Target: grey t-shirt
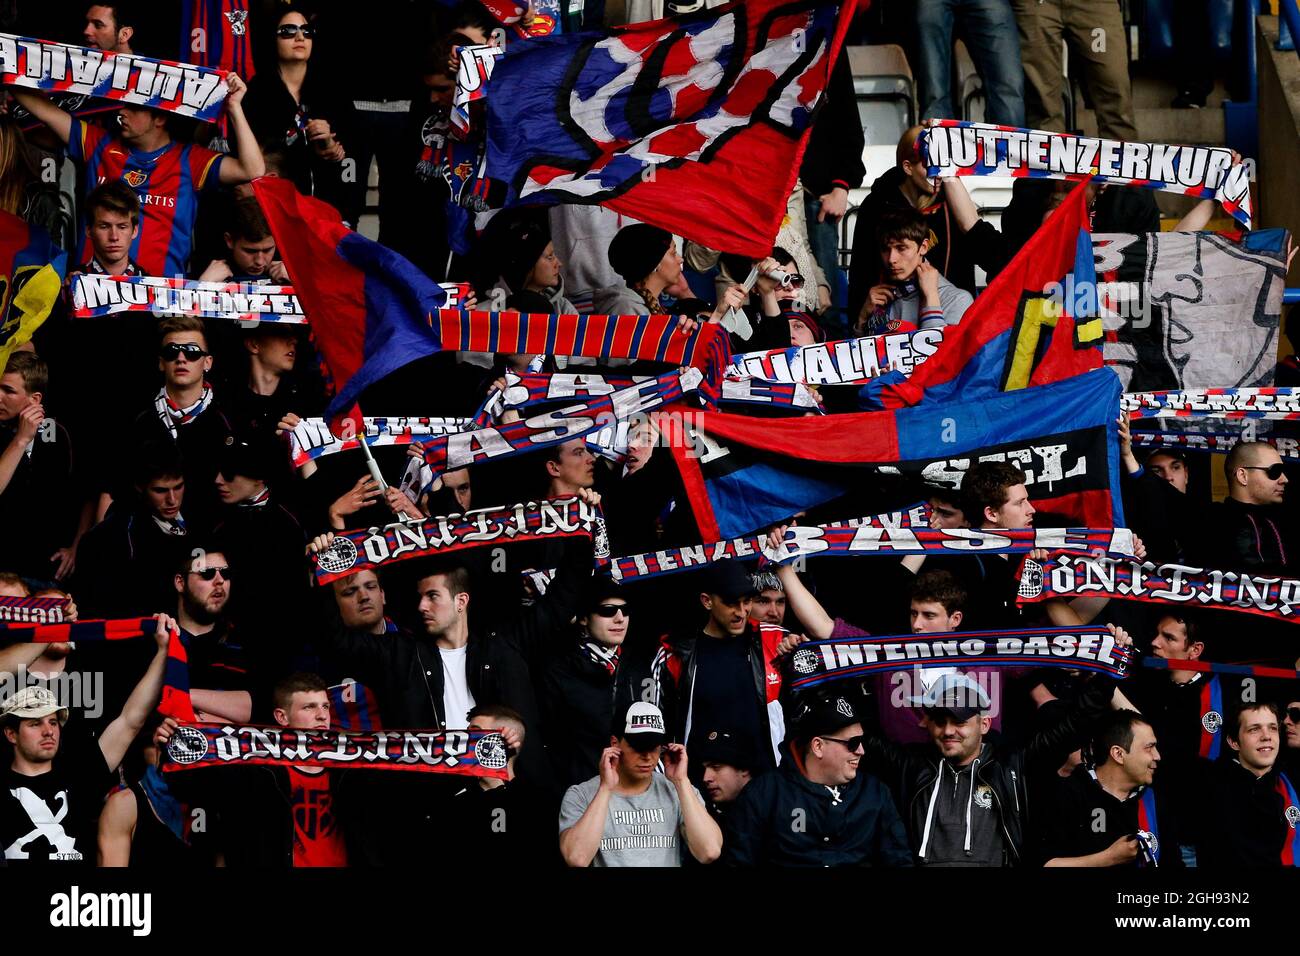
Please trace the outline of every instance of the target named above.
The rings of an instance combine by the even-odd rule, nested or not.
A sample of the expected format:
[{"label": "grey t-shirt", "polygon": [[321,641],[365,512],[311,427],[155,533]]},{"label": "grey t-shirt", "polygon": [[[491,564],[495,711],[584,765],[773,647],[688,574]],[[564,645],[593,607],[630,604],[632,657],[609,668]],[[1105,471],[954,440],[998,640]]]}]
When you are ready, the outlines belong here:
[{"label": "grey t-shirt", "polygon": [[958,325],[969,307],[974,303],[969,293],[940,276],[939,281],[940,304],[943,310],[942,323],[935,317],[928,317],[922,322],[921,315],[921,297],[919,289],[896,299],[889,305],[888,314],[890,318],[910,323],[919,329],[939,328]]},{"label": "grey t-shirt", "polygon": [[[681,809],[676,787],[656,770],[647,791],[637,796],[611,795],[603,836],[592,867],[680,867],[683,842]],[[559,820],[559,832],[575,826],[599,791],[600,777],[596,776],[582,783],[569,787],[563,798]],[[694,798],[704,805],[701,794],[692,786]]]}]

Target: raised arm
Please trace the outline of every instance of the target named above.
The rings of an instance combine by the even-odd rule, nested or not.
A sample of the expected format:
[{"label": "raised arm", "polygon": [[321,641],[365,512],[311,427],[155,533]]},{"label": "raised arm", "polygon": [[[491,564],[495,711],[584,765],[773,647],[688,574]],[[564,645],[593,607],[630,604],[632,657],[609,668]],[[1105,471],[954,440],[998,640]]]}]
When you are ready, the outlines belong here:
[{"label": "raised arm", "polygon": [[70,140],[72,128],[72,116],[52,102],[42,93],[19,87],[7,87],[15,100],[48,128],[66,145]]},{"label": "raised arm", "polygon": [[969,231],[979,220],[978,211],[963,181],[957,177],[948,177],[941,180],[941,188],[958,229],[963,233]]},{"label": "raised arm", "polygon": [[[775,573],[783,588],[788,606],[802,625],[808,638],[814,640],[824,640],[829,638],[834,628],[834,621],[815,597],[807,589],[791,565],[778,565]],[[785,534],[786,526],[782,526],[769,533],[769,550],[778,551]]]},{"label": "raised arm", "polygon": [[99,746],[108,766],[115,770],[121,763],[131,743],[139,733],[160,698],[170,638],[180,629],[167,614],[157,614],[157,627],[154,635],[157,647],[155,655],[144,675],[131,693],[118,717],[109,724],[99,738]]},{"label": "raised arm", "polygon": [[676,788],[681,809],[682,825],[688,849],[698,862],[706,864],[716,861],[721,856],[723,841],[721,829],[708,812],[701,798],[687,776],[687,754],[684,745],[677,743],[667,744],[663,757],[667,778]]},{"label": "raised arm", "polygon": [[[621,756],[618,748],[610,746],[602,752],[600,763],[600,785],[595,796],[574,825],[561,831],[559,838],[560,851],[566,864],[571,867],[585,867],[590,865],[598,852],[608,815],[610,798],[618,782],[617,766]],[[566,793],[565,806],[572,804]]]},{"label": "raised arm", "polygon": [[242,101],[248,87],[238,75],[231,73],[228,77],[228,92],[225,103],[226,112],[230,120],[235,155],[225,157],[220,164],[219,179],[222,184],[234,184],[246,182],[264,175],[266,170],[264,158],[243,110]]}]

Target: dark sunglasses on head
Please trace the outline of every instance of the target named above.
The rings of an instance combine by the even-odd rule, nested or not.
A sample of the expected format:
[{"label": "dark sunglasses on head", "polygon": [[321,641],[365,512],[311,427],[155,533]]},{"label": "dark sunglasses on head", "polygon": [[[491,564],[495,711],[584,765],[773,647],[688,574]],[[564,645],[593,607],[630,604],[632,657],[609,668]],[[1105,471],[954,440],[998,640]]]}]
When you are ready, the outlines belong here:
[{"label": "dark sunglasses on head", "polygon": [[189,343],[181,344],[169,343],[162,346],[160,350],[160,356],[164,361],[174,362],[183,354],[188,361],[196,361],[210,354],[197,344]]},{"label": "dark sunglasses on head", "polygon": [[1300,707],[1288,707],[1285,712],[1286,717],[1296,724],[1300,724]]},{"label": "dark sunglasses on head", "polygon": [[301,31],[303,39],[312,39],[316,32],[315,27],[305,24],[282,24],[277,29],[277,37],[283,39],[291,39]]},{"label": "dark sunglasses on head", "polygon": [[224,580],[229,581],[231,580],[230,568],[226,566],[210,566],[201,570],[189,572],[198,576],[205,581],[212,581],[219,572]]},{"label": "dark sunglasses on head", "polygon": [[1268,479],[1275,481],[1282,477],[1284,470],[1284,465],[1280,461],[1267,466],[1240,466],[1249,470],[1259,470],[1264,471]]},{"label": "dark sunglasses on head", "polygon": [[821,739],[835,742],[844,746],[851,752],[855,752],[864,745],[865,735],[859,735],[845,739],[827,736],[822,735]]},{"label": "dark sunglasses on head", "polygon": [[592,613],[601,618],[613,618],[621,611],[625,617],[629,616],[629,610],[626,605],[600,604],[595,607]]}]

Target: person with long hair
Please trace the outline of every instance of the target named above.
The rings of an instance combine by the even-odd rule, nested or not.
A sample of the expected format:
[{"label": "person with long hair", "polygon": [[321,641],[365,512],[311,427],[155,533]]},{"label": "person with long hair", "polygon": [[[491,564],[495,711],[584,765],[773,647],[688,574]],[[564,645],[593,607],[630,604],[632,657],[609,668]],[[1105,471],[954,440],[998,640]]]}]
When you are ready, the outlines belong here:
[{"label": "person with long hair", "polygon": [[354,106],[327,78],[323,70],[311,67],[318,29],[298,6],[288,5],[280,12],[273,34],[275,68],[260,71],[249,83],[248,116],[257,140],[285,149],[284,177],[291,179],[300,192],[326,200],[347,216],[354,184],[347,182],[347,144],[355,134]]}]

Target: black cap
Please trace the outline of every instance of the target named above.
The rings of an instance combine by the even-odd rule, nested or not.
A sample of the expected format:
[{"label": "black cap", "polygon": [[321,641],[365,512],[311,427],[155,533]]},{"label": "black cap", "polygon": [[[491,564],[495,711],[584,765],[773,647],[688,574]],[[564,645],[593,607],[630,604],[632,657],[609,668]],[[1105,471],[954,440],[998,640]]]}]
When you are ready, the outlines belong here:
[{"label": "black cap", "polygon": [[737,559],[725,559],[711,564],[700,574],[700,588],[703,593],[717,595],[730,604],[746,597],[753,597],[758,593],[754,585],[753,577]]},{"label": "black cap", "polygon": [[635,223],[622,228],[611,241],[607,254],[610,265],[629,285],[643,280],[655,270],[673,242],[673,235],[665,230],[645,223]]},{"label": "black cap", "polygon": [[827,697],[816,696],[806,697],[796,702],[791,722],[792,736],[798,739],[806,740],[813,737],[830,735],[860,720],[855,709],[846,697],[835,695]]},{"label": "black cap", "polygon": [[711,730],[702,736],[696,743],[691,755],[692,760],[702,763],[716,763],[731,766],[741,770],[752,770],[756,764],[753,745],[749,739],[725,730]]},{"label": "black cap", "polygon": [[606,574],[597,574],[592,577],[588,583],[584,592],[582,607],[584,611],[590,611],[611,599],[618,599],[630,604],[625,590],[620,583],[615,581]]},{"label": "black cap", "polygon": [[259,434],[242,437],[233,437],[228,445],[223,446],[218,457],[218,472],[227,477],[238,475],[251,479],[264,481],[271,477],[275,470],[276,453],[280,450],[278,442],[264,435]]}]

